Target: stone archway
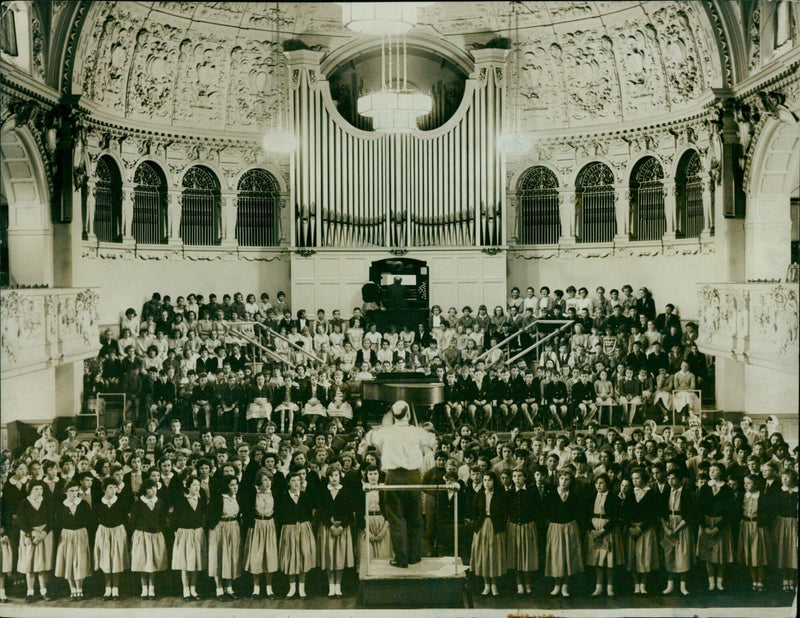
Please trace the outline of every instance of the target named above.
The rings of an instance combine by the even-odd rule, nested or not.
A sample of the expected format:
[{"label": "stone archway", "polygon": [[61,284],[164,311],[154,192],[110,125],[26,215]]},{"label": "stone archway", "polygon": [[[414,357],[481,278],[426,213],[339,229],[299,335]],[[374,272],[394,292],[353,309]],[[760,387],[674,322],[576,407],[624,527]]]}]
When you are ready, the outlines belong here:
[{"label": "stone archway", "polygon": [[800,123],[791,121],[787,118],[780,120],[772,118],[768,120],[755,147],[751,165],[747,199],[747,213],[745,223],[746,252],[745,261],[746,276],[748,280],[783,280],[791,260],[791,229],[790,202],[792,189],[797,186],[800,173]]},{"label": "stone archway", "polygon": [[50,197],[42,158],[28,129],[24,127],[11,129],[7,123],[0,134],[0,168],[3,190],[8,202],[8,242],[10,283],[28,285],[54,285],[53,252],[54,237],[49,208]]}]

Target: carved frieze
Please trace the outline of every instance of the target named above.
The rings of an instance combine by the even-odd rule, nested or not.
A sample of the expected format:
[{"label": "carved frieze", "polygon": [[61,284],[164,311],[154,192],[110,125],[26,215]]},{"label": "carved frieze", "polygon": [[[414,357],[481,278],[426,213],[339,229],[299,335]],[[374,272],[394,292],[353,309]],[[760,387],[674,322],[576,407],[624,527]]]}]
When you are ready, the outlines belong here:
[{"label": "carved frieze", "polygon": [[13,291],[0,294],[0,312],[3,318],[0,322],[0,348],[5,359],[13,363],[17,362],[21,349],[37,337],[44,320],[44,307],[40,297],[34,297]]},{"label": "carved frieze", "polygon": [[736,284],[721,283],[717,284],[702,284],[698,286],[698,305],[700,310],[698,345],[702,351],[770,368],[796,373],[798,364],[798,285],[762,283]]}]

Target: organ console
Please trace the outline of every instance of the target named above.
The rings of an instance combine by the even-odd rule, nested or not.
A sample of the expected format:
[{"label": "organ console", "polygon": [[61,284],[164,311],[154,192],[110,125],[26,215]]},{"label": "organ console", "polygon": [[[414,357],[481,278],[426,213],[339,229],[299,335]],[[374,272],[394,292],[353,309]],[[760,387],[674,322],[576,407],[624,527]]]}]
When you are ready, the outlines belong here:
[{"label": "organ console", "polygon": [[429,290],[430,276],[426,261],[407,258],[389,258],[372,262],[369,272],[370,281],[379,292],[380,304],[387,309],[366,317],[375,322],[380,332],[384,332],[389,325],[393,324],[399,328],[408,324],[414,331],[418,323],[427,324],[429,308]]}]

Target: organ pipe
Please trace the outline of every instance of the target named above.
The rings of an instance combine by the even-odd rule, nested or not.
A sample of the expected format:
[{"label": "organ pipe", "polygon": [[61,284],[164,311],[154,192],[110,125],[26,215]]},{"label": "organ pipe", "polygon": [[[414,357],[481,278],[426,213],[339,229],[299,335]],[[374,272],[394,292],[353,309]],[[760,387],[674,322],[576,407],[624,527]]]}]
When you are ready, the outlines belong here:
[{"label": "organ pipe", "polygon": [[[467,82],[463,101],[453,117],[434,130],[404,134],[382,134],[354,128],[342,117],[331,98],[328,82],[319,78],[318,58],[310,51],[287,52],[292,79],[292,116],[299,145],[292,158],[291,181],[295,211],[293,219],[293,243],[299,247],[489,246],[502,244],[505,207],[503,161],[495,146],[502,123],[504,85],[497,69],[505,65],[502,50],[477,50],[475,71]],[[443,109],[436,107],[424,124],[442,117]],[[435,87],[445,99],[446,85],[437,83]]]}]

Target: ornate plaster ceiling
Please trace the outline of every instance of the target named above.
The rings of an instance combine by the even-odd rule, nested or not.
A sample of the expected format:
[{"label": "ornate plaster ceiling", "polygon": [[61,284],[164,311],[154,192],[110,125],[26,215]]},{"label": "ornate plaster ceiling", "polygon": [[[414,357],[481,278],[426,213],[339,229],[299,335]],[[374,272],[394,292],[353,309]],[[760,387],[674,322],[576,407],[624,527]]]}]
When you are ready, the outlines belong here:
[{"label": "ornate plaster ceiling", "polygon": [[[273,66],[272,43],[277,9],[282,39],[299,38],[329,54],[359,36],[341,27],[339,5],[328,3],[205,2],[127,2],[94,2],[80,36],[72,86],[104,112],[117,117],[175,127],[207,127],[212,130],[257,131],[268,125],[281,92],[286,89],[285,72]],[[721,61],[713,29],[701,2],[652,0],[648,1],[522,2],[519,14],[521,53],[517,79],[524,129],[534,130],[537,126],[576,127],[600,123],[651,119],[692,107],[705,91],[722,85]],[[512,32],[509,2],[438,2],[420,11],[418,32],[440,38],[463,50]]]}]

